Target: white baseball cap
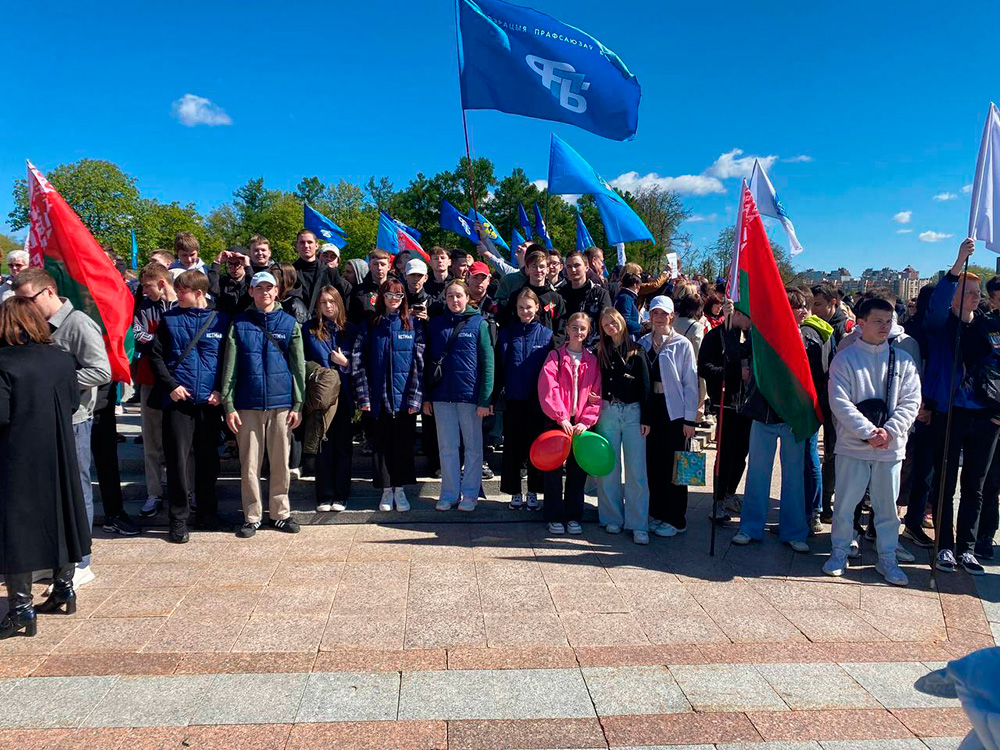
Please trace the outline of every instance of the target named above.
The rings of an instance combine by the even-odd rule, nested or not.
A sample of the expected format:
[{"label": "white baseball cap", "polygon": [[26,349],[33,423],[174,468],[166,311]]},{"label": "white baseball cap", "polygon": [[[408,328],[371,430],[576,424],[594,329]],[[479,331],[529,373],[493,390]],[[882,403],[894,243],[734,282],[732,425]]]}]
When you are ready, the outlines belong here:
[{"label": "white baseball cap", "polygon": [[262,283],[269,283],[273,286],[277,286],[277,282],[274,276],[270,273],[266,271],[259,271],[252,276],[250,287],[255,287]]},{"label": "white baseball cap", "polygon": [[655,310],[662,310],[670,314],[674,314],[674,305],[673,301],[670,297],[663,295],[652,298],[649,308],[650,313]]},{"label": "white baseball cap", "polygon": [[426,275],[429,272],[426,264],[422,259],[415,258],[408,261],[405,266],[405,275],[418,274]]},{"label": "white baseball cap", "polygon": [[320,246],[320,252],[321,256],[323,253],[330,252],[334,253],[339,259],[340,255],[340,250],[335,244],[329,243],[325,243]]}]

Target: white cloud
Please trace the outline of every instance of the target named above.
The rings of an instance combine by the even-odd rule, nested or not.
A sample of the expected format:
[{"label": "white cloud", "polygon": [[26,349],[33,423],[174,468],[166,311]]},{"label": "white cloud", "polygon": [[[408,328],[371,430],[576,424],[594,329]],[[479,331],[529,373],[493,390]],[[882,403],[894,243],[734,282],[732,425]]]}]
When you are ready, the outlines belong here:
[{"label": "white cloud", "polygon": [[696,214],[691,215],[685,219],[686,222],[693,223],[715,222],[718,218],[718,213],[704,214]]},{"label": "white cloud", "polygon": [[925,242],[939,242],[953,237],[953,234],[943,233],[929,230],[918,234],[918,240]]},{"label": "white cloud", "polygon": [[548,182],[547,184],[547,179],[538,179],[531,182],[539,191],[543,191],[547,188]]},{"label": "white cloud", "polygon": [[750,177],[755,159],[759,161],[764,169],[768,170],[778,159],[777,155],[761,156],[740,156],[744,153],[741,149],[735,148],[719,156],[716,160],[703,174],[722,179]]},{"label": "white cloud", "polygon": [[969,194],[972,192],[972,188],[973,188],[972,184],[968,184],[962,187],[962,193],[965,194]]},{"label": "white cloud", "polygon": [[210,126],[227,125],[232,124],[232,119],[223,109],[206,98],[189,93],[173,102],[172,109],[173,114],[184,126],[191,127],[204,124]]},{"label": "white cloud", "polygon": [[913,229],[899,229],[895,231],[898,234],[908,234],[913,232]]},{"label": "white cloud", "polygon": [[955,194],[950,192],[943,192],[933,196],[933,200],[941,202],[957,199],[959,197]]},{"label": "white cloud", "polygon": [[781,160],[788,163],[808,163],[813,161],[813,157],[803,154],[792,157]]},{"label": "white cloud", "polygon": [[893,216],[892,220],[900,224],[906,224],[910,223],[912,216],[912,211],[900,211]]},{"label": "white cloud", "polygon": [[609,183],[614,187],[634,193],[643,188],[656,187],[665,190],[670,190],[682,195],[695,195],[700,196],[725,193],[725,189],[721,181],[715,177],[703,175],[682,175],[677,177],[661,176],[656,173],[650,173],[640,176],[635,170],[621,174]]}]

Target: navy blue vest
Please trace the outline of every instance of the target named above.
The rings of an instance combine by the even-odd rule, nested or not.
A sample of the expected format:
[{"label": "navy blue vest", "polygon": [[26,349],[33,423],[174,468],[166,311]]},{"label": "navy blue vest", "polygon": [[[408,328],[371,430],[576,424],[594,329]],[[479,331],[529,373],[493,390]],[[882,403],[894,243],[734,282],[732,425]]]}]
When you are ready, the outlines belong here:
[{"label": "navy blue vest", "polygon": [[[233,323],[233,330],[236,341],[237,372],[234,405],[237,410],[265,410],[289,408],[293,405],[293,376],[287,361],[288,350],[295,330],[298,325],[294,317],[279,309],[269,313],[262,313],[254,309],[235,316]],[[275,341],[264,334],[265,327]]]},{"label": "navy blue vest", "polygon": [[538,400],[538,378],[547,355],[551,348],[552,330],[536,320],[526,325],[518,320],[501,332],[500,341],[504,372],[506,398],[514,400]]},{"label": "navy blue vest", "polygon": [[386,384],[388,376],[390,404],[392,413],[397,413],[401,410],[414,356],[417,333],[416,329],[404,330],[399,316],[383,316],[377,325],[373,324],[367,333],[367,372],[369,379],[371,413],[374,418],[378,416],[386,400]]},{"label": "navy blue vest", "polygon": [[453,329],[462,319],[469,318],[450,348],[444,363],[442,381],[432,389],[426,400],[446,402],[477,404],[482,375],[478,370],[478,352],[480,328],[484,318],[479,314],[467,315],[457,315],[449,311],[431,320],[427,344],[427,356],[431,362],[436,361],[444,350]]},{"label": "navy blue vest", "polygon": [[[214,388],[219,370],[222,347],[229,325],[229,316],[209,309],[175,307],[163,313],[160,324],[166,326],[170,336],[170,351],[165,353],[165,363],[172,372],[176,383],[183,386],[191,393],[193,404],[206,403]],[[190,342],[214,311],[215,319],[184,359],[180,362],[180,357]]]}]

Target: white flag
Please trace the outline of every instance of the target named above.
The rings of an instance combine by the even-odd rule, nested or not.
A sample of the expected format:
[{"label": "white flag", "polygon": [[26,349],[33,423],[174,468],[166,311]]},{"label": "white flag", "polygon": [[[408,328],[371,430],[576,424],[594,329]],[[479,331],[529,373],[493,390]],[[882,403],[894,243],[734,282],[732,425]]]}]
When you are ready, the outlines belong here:
[{"label": "white flag", "polygon": [[734,229],[733,245],[728,272],[727,294],[734,303],[740,302],[739,275],[739,251],[743,234],[743,212],[744,196],[748,188],[747,182],[744,177],[741,184],[740,195],[737,210],[737,217]]},{"label": "white flag", "polygon": [[624,243],[617,243],[615,246],[617,253],[617,263],[619,267],[625,266],[626,260],[625,246]]},{"label": "white flag", "polygon": [[783,226],[787,234],[791,247],[790,251],[791,255],[796,255],[804,251],[797,238],[794,227],[778,197],[771,182],[759,162],[755,160],[749,186],[752,195],[761,215],[777,219]]},{"label": "white flag", "polygon": [[994,222],[1000,215],[1000,113],[995,104],[991,102],[984,129],[977,161],[975,177],[973,184],[968,237],[985,241],[987,249],[1000,253],[1000,235],[994,227]]}]

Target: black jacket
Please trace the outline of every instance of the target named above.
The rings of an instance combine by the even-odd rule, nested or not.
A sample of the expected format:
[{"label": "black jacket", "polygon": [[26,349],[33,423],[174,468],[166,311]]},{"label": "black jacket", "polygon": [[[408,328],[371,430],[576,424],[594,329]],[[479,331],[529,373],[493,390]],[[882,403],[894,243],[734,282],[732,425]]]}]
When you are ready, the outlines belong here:
[{"label": "black jacket", "polygon": [[311,314],[318,296],[318,290],[327,285],[334,286],[340,293],[346,307],[349,303],[352,290],[351,284],[342,277],[337,269],[331,269],[319,261],[307,262],[300,258],[292,264],[297,273],[296,288],[301,288],[301,296]]},{"label": "black jacket", "polygon": [[745,396],[746,386],[742,377],[742,362],[750,358],[749,335],[745,341],[740,340],[741,331],[734,327],[727,330],[724,326],[717,326],[707,332],[702,342],[698,356],[698,375],[706,381],[707,393],[713,406],[717,408],[720,401],[723,378],[726,386],[725,406],[738,409],[742,404]]},{"label": "black jacket", "polygon": [[242,279],[238,280],[234,277],[227,274],[219,276],[219,293],[216,303],[216,309],[231,316],[244,311],[253,304],[249,292],[249,286],[252,275],[248,268]]},{"label": "black jacket", "polygon": [[828,322],[834,328],[833,337],[833,350],[835,351],[844,337],[847,333],[848,318],[845,312],[838,306],[837,310]]},{"label": "black jacket", "polygon": [[648,361],[641,346],[636,346],[631,355],[625,358],[616,353],[612,354],[610,366],[601,365],[602,399],[609,401],[616,400],[627,403],[640,403],[640,424],[649,425],[649,405],[651,393],[651,385]]},{"label": "black jacket", "polygon": [[612,306],[611,297],[606,289],[588,280],[578,289],[573,289],[571,285],[567,284],[558,291],[564,301],[564,316],[559,326],[560,345],[564,337],[565,327],[569,317],[576,312],[585,312],[591,319],[591,331],[585,343],[585,347],[591,350],[595,350],[599,337],[599,322],[600,316],[604,309]]}]

